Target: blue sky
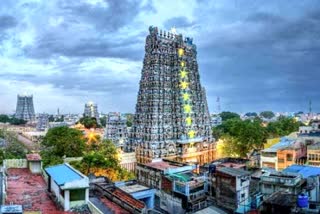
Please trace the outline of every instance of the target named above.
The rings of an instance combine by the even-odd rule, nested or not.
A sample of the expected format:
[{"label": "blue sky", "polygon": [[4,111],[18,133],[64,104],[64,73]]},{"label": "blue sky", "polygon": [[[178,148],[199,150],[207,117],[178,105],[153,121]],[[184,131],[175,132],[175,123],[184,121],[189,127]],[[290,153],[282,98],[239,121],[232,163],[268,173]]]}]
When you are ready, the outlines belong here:
[{"label": "blue sky", "polygon": [[36,112],[56,112],[58,107],[62,113],[81,113],[84,107],[84,103],[91,100],[98,103],[99,111],[106,112],[113,111],[134,112],[144,53],[144,44],[149,25],[153,25],[165,30],[176,27],[177,32],[193,38],[198,50],[198,60],[202,85],[206,88],[210,112],[217,111],[216,98],[220,97],[221,109],[240,112],[269,110],[280,111],[307,111],[309,100],[312,100],[314,111],[320,111],[320,92],[318,88],[320,77],[320,1],[283,0],[273,1],[257,0],[199,1],[183,0],[179,1],[165,0],[158,1],[96,0],[7,0],[0,3],[0,113],[12,113],[15,109],[17,93],[33,93]]}]

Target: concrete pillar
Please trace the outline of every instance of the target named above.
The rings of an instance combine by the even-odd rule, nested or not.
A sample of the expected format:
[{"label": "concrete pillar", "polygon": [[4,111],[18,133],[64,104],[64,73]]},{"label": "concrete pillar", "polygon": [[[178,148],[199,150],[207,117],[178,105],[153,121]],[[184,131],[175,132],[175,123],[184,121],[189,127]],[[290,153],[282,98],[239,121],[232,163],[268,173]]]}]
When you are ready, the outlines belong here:
[{"label": "concrete pillar", "polygon": [[150,198],[150,203],[148,207],[152,209],[154,208],[154,199],[155,195],[153,193]]},{"label": "concrete pillar", "polygon": [[68,211],[70,208],[70,191],[69,190],[65,190],[64,193],[64,211]]},{"label": "concrete pillar", "polygon": [[89,199],[89,188],[86,188],[85,191],[85,202],[88,203]]}]

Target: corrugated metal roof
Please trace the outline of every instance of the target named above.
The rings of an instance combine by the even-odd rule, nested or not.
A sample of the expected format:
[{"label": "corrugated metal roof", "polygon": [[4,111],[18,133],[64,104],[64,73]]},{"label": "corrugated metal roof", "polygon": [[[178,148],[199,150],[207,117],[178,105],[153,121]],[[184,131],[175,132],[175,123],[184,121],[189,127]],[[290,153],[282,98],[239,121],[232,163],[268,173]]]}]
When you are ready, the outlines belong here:
[{"label": "corrugated metal roof", "polygon": [[82,179],[83,177],[73,169],[69,166],[65,164],[61,164],[61,165],[52,166],[52,167],[45,168],[45,170],[56,183],[60,186],[60,185],[64,185],[65,183],[73,181]]},{"label": "corrugated metal roof", "polygon": [[309,166],[305,165],[292,165],[283,170],[283,172],[290,172],[302,174],[303,178],[307,178],[311,176],[313,176],[320,175],[320,167]]},{"label": "corrugated metal roof", "polygon": [[283,149],[290,146],[294,144],[295,140],[294,139],[290,139],[286,137],[282,137],[279,143],[275,144],[272,146],[266,149],[262,150],[264,152],[276,152],[281,149]]}]

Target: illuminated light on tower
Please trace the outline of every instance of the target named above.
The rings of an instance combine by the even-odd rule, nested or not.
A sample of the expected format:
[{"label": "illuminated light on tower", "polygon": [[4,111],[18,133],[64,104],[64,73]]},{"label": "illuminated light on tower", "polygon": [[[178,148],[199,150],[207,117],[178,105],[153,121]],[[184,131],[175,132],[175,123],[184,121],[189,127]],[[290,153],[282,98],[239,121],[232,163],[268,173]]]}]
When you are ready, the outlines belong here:
[{"label": "illuminated light on tower", "polygon": [[186,89],[188,87],[189,83],[185,81],[183,81],[180,83],[180,87],[183,89]]},{"label": "illuminated light on tower", "polygon": [[183,56],[184,54],[184,50],[181,48],[178,49],[178,54],[179,56]]}]

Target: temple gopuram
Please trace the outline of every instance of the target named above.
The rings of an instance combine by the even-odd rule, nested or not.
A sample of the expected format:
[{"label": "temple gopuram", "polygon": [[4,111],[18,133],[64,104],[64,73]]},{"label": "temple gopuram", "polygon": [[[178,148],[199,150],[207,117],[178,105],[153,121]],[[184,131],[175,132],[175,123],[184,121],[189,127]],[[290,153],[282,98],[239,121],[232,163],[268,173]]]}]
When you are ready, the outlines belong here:
[{"label": "temple gopuram", "polygon": [[135,113],[130,138],[126,147],[126,151],[136,151],[137,162],[142,163],[148,163],[158,159],[168,159],[179,162],[185,162],[196,163],[202,165],[212,161],[215,156],[215,143],[211,132],[210,117],[206,97],[205,89],[201,86],[197,60],[197,55],[196,46],[191,38],[178,35],[173,32],[166,32],[151,26],[149,29],[149,34],[146,39],[145,49],[145,53]]}]

